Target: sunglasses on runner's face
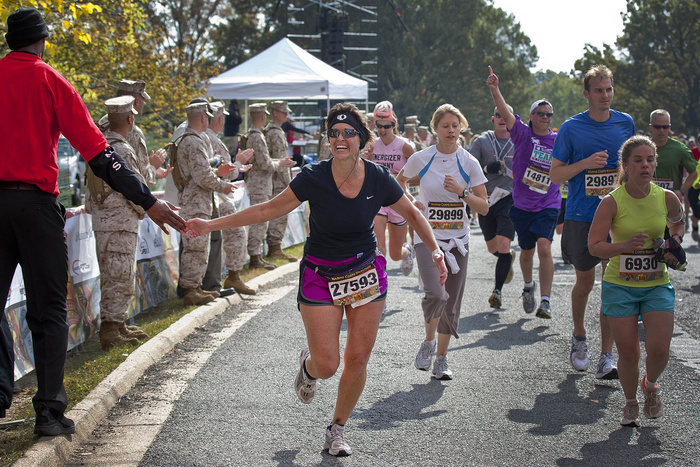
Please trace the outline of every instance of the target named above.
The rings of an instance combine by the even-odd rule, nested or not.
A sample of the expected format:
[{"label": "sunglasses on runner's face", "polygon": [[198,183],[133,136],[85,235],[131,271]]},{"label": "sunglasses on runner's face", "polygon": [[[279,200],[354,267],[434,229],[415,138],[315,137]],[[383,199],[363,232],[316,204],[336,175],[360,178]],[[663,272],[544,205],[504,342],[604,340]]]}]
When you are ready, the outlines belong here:
[{"label": "sunglasses on runner's face", "polygon": [[551,117],[553,116],[553,112],[536,111],[535,113],[540,117]]},{"label": "sunglasses on runner's face", "polygon": [[501,118],[501,116],[499,112],[495,112],[494,115],[495,118]]},{"label": "sunglasses on runner's face", "polygon": [[671,125],[661,125],[653,124],[652,126],[656,129],[669,129]]},{"label": "sunglasses on runner's face", "polygon": [[341,135],[345,138],[351,138],[359,134],[357,131],[353,129],[345,129],[341,130],[337,129],[330,129],[328,133],[330,138],[337,138]]},{"label": "sunglasses on runner's face", "polygon": [[388,125],[383,125],[376,123],[376,127],[380,129],[388,129],[393,128],[395,124],[393,123],[392,123]]}]

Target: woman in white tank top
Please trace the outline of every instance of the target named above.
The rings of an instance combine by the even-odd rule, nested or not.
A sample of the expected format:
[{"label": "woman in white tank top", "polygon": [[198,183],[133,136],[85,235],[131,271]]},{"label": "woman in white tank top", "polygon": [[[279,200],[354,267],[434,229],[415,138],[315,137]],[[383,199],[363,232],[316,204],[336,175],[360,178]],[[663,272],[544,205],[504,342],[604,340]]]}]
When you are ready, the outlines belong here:
[{"label": "woman in white tank top", "polygon": [[[391,174],[395,176],[399,173],[414,150],[410,143],[402,137],[398,136],[397,121],[391,102],[387,101],[381,101],[375,107],[373,115],[379,138],[374,144],[372,156],[373,161],[388,168]],[[406,235],[408,231],[408,226],[405,220],[390,208],[384,206],[374,219],[374,230],[377,240],[377,245],[383,255],[387,255],[386,233],[388,228],[389,238],[389,256],[395,261],[401,260],[401,268],[404,275],[409,275],[413,267],[413,248],[411,244],[406,242]]]}]

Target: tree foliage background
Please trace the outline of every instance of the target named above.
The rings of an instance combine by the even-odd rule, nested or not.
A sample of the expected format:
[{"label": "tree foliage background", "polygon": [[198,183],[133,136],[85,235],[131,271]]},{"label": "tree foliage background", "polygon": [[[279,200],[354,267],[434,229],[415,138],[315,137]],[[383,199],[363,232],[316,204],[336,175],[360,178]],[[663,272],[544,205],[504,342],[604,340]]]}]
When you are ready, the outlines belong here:
[{"label": "tree foliage background", "polygon": [[[547,70],[531,72],[538,53],[513,16],[493,7],[491,0],[377,0],[379,44],[378,100],[391,100],[400,118],[417,114],[423,123],[428,123],[436,106],[448,101],[462,110],[476,133],[490,128],[493,104],[485,82],[490,64],[499,76],[504,96],[518,114],[525,117],[531,101],[547,97],[554,105],[553,127],[559,127],[565,118],[588,108],[582,93],[582,75],[590,66],[603,62],[615,72],[615,108],[632,114],[638,129],[647,130],[649,112],[658,107],[671,111],[674,130],[695,134],[700,130],[700,5],[695,0],[628,0],[623,33],[614,44],[607,44],[601,49],[586,45],[571,75]],[[292,2],[277,0],[105,0],[66,2],[60,0],[0,1],[0,34],[6,33],[6,16],[22,3],[42,10],[51,31],[45,59],[66,76],[83,96],[96,119],[103,113],[102,101],[113,96],[116,83],[122,78],[145,79],[152,97],[139,124],[161,140],[184,118],[183,109],[192,98],[205,93],[201,83],[223,70],[236,66],[286,35],[287,6]],[[398,20],[392,5],[400,12],[408,32]],[[9,51],[2,40],[0,56]]]}]

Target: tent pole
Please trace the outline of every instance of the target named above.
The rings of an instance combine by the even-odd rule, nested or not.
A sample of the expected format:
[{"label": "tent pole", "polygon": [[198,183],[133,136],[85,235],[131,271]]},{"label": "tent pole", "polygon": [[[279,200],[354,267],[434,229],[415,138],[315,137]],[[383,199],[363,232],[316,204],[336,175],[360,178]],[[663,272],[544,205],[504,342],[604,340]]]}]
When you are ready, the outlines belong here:
[{"label": "tent pole", "polygon": [[246,97],[245,102],[245,112],[243,117],[245,124],[245,132],[247,135],[248,129],[248,100]]}]

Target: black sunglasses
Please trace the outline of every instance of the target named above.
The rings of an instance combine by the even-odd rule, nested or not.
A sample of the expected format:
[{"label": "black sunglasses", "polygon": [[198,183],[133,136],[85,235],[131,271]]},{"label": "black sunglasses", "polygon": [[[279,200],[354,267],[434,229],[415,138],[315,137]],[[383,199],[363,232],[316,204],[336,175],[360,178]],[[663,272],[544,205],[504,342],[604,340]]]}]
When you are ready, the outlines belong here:
[{"label": "black sunglasses", "polygon": [[382,129],[389,129],[394,127],[395,125],[396,124],[392,123],[388,125],[383,125],[376,123],[376,127]]},{"label": "black sunglasses", "polygon": [[656,129],[668,129],[672,126],[670,124],[666,125],[662,125],[652,124],[652,126]]},{"label": "black sunglasses", "polygon": [[494,115],[495,118],[501,118],[501,116],[499,112],[495,112]]},{"label": "black sunglasses", "polygon": [[548,116],[546,117],[551,117],[553,116],[553,112],[536,111],[536,115],[543,117]]},{"label": "black sunglasses", "polygon": [[358,135],[359,134],[356,130],[352,129],[345,129],[341,130],[337,129],[330,129],[328,132],[329,137],[332,138],[337,138],[342,134],[343,137],[347,139],[347,138],[351,138]]}]

